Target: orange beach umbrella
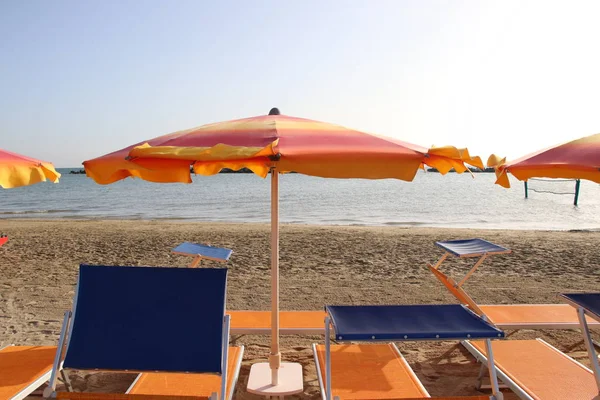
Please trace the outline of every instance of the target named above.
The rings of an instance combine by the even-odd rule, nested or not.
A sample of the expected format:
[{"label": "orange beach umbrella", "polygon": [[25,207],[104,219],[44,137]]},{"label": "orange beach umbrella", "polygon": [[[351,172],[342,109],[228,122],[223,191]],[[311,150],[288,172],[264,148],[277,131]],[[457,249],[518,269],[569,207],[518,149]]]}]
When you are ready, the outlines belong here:
[{"label": "orange beach umbrella", "polygon": [[531,178],[552,178],[575,179],[584,179],[600,183],[600,134],[596,134],[548,148],[507,163],[505,158],[501,159],[495,155],[490,156],[487,163],[489,167],[495,167],[497,179],[496,183],[509,189],[510,183],[507,175],[508,171],[519,180],[526,181]]},{"label": "orange beach umbrella", "polygon": [[30,185],[48,180],[52,182],[57,183],[59,179],[60,175],[51,163],[42,161],[0,149],[0,187],[7,189],[23,186]]},{"label": "orange beach umbrella", "polygon": [[471,157],[466,149],[458,149],[451,146],[427,149],[395,139],[383,137],[345,128],[337,125],[281,115],[277,109],[272,109],[269,115],[211,124],[173,133],[140,143],[83,163],[87,175],[100,184],[108,184],[131,176],[154,182],[176,182],[191,183],[190,165],[197,174],[214,175],[224,168],[236,170],[247,168],[265,179],[271,171],[271,223],[272,331],[271,354],[268,363],[255,364],[252,368],[271,369],[269,380],[264,382],[266,386],[277,387],[280,366],[279,333],[279,224],[278,191],[279,173],[292,171],[313,176],[332,178],[362,178],[371,179],[394,178],[411,182],[418,170],[426,165],[436,168],[443,174],[453,168],[460,173],[467,170],[466,163],[482,168],[480,157]]}]

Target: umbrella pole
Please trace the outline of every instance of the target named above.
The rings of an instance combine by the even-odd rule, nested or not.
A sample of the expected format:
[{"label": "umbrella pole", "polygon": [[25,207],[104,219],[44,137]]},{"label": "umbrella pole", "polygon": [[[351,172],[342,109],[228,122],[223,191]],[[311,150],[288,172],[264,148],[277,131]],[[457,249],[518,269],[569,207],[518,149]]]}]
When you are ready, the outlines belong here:
[{"label": "umbrella pole", "polygon": [[272,281],[271,306],[271,351],[268,362],[258,363],[252,365],[248,379],[247,388],[248,392],[270,398],[287,396],[303,392],[303,378],[302,365],[298,363],[281,362],[281,358],[279,338],[279,192],[279,173],[276,167],[272,167],[271,172],[271,277]]},{"label": "umbrella pole", "polygon": [[279,346],[279,173],[276,167],[271,168],[271,282],[272,291],[271,296],[271,325],[272,329],[271,336],[271,354],[269,358],[269,363],[271,370],[271,382],[274,386],[278,385],[279,371],[281,360],[281,356]]}]

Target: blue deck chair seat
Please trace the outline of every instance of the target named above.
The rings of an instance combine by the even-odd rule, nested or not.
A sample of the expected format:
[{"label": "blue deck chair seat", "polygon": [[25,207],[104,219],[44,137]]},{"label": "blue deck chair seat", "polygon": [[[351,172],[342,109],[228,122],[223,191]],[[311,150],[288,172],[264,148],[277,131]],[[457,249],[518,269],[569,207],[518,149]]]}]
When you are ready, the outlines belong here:
[{"label": "blue deck chair seat", "polygon": [[356,341],[437,340],[456,340],[494,338],[504,338],[504,333],[479,317],[464,306],[459,304],[446,304],[444,305],[380,305],[358,306],[326,306],[326,312],[330,316],[336,339],[340,341]]},{"label": "blue deck chair seat", "polygon": [[229,318],[225,316],[225,305],[227,269],[206,269],[104,266],[81,265],[71,318],[68,327],[64,326],[58,348],[62,348],[62,341],[66,338],[66,348],[64,352],[64,367],[73,369],[142,372],[175,372],[224,374],[228,348]]}]

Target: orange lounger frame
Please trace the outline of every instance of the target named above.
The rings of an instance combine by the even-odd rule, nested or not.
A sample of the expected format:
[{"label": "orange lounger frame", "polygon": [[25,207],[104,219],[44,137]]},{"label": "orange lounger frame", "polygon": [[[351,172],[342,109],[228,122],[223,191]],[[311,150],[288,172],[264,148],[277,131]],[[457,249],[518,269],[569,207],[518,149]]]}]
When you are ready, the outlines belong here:
[{"label": "orange lounger frame", "polygon": [[[433,266],[429,266],[430,270],[433,274],[460,302],[468,307],[479,315],[485,315],[493,323],[500,328],[505,329],[579,329],[579,320],[576,312],[572,307],[567,304],[522,304],[500,305],[479,305],[451,278],[444,274]],[[600,327],[600,323],[590,318],[586,318],[590,327]]]},{"label": "orange lounger frame", "polygon": [[[319,335],[324,333],[324,320],[326,315],[324,311],[282,311],[279,313],[280,319],[280,334]],[[231,335],[249,334],[266,335],[271,333],[271,311],[232,311],[228,310],[227,312],[231,317]]]},{"label": "orange lounger frame", "polygon": [[[393,342],[388,344],[363,344],[331,345],[331,354],[332,382],[332,395],[341,399],[384,399],[407,398],[426,398],[430,396]],[[326,395],[325,388],[325,345],[319,345],[313,344],[313,350],[321,391],[324,400]]]},{"label": "orange lounger frame", "polygon": [[[194,397],[209,398],[212,393],[218,392],[221,384],[221,378],[216,375],[203,375],[180,373],[141,373],[136,379],[127,391],[127,395],[143,395],[172,396],[185,398],[188,397]],[[238,347],[230,347],[228,352],[227,395],[226,399],[232,399],[235,387],[238,377],[244,351],[244,346]]]},{"label": "orange lounger frame", "polygon": [[132,395],[128,394],[110,393],[96,393],[78,392],[72,393],[62,392],[58,392],[56,398],[60,400],[210,400],[210,397],[202,396],[180,396],[145,394]]},{"label": "orange lounger frame", "polygon": [[4,399],[17,400],[25,398],[49,380],[56,352],[56,346],[8,346],[0,350],[0,399]]},{"label": "orange lounger frame", "polygon": [[[577,314],[573,308],[567,304],[512,304],[510,305],[481,305],[480,307],[486,316],[497,326],[504,329],[579,329],[580,327]],[[590,318],[586,318],[590,327],[600,328],[600,323]]]},{"label": "orange lounger frame", "polygon": [[[497,373],[500,379],[523,400],[590,400],[598,398],[598,391],[593,374],[589,369],[552,346],[541,339],[535,340],[517,340],[495,341],[492,345]],[[482,372],[479,377],[483,377],[483,370],[487,364],[486,350],[483,342],[475,341],[466,341],[461,343],[482,363]]]},{"label": "orange lounger frame", "polygon": [[[388,344],[359,344],[337,345],[331,346],[331,360],[332,376],[336,377],[332,382],[332,392],[334,399],[373,400],[378,399],[401,399],[406,400],[427,399],[431,397],[393,342]],[[321,387],[322,398],[326,399],[325,384],[325,346],[314,344],[313,350],[319,383]],[[433,399],[444,400],[489,400],[491,396],[457,397],[436,397]]]}]

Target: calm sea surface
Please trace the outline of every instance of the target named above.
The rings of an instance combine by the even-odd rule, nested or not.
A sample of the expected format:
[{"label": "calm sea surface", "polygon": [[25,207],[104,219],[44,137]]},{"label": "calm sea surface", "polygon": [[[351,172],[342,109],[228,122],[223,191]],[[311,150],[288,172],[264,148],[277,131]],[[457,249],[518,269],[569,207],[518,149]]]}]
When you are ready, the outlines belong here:
[{"label": "calm sea surface", "polygon": [[[524,199],[523,183],[513,180],[509,190],[494,185],[495,174],[476,174],[474,178],[467,174],[441,174],[420,172],[412,183],[393,180],[345,180],[314,178],[297,174],[283,175],[280,179],[280,219],[284,223],[343,225],[379,225],[568,230],[575,229],[600,229],[600,185],[582,180],[579,207],[572,206],[573,196],[530,192],[529,199]],[[60,169],[63,175],[59,184],[43,183],[28,187],[0,191],[0,218],[67,218],[90,219],[172,219],[196,221],[268,222],[270,210],[270,178],[262,179],[252,174],[222,174],[210,177],[195,176],[193,184],[157,184],[130,179],[106,186],[98,185],[84,175],[70,175],[68,169]],[[574,182],[545,182],[531,181],[529,187],[557,192],[574,192]]]}]

